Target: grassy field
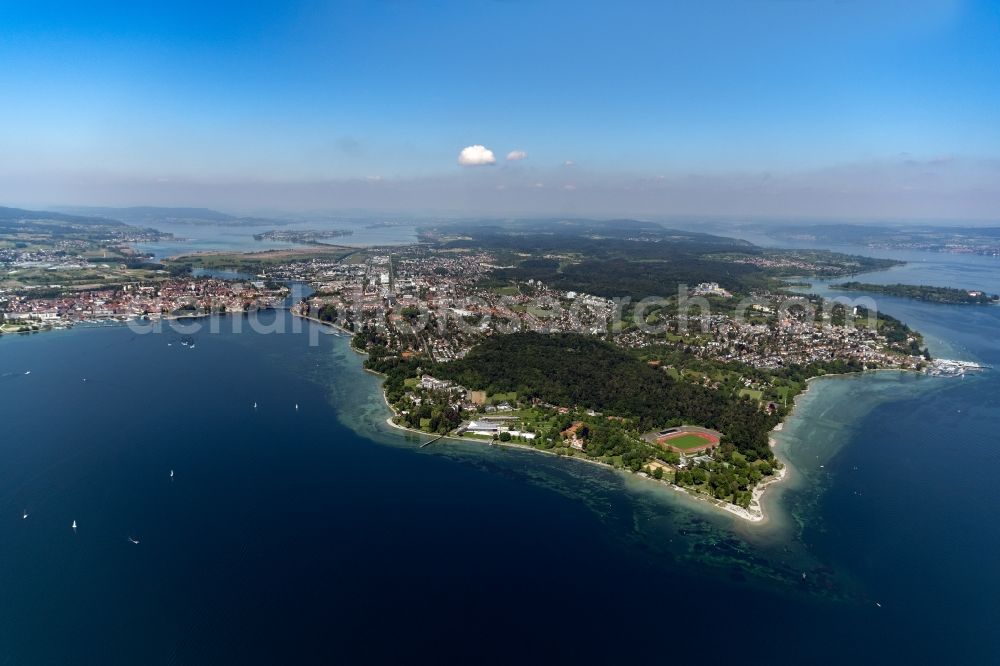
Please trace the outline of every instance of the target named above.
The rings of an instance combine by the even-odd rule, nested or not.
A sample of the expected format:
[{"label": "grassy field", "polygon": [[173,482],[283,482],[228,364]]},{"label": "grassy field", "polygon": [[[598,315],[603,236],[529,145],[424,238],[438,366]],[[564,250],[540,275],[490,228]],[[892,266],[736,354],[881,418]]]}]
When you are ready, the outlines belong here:
[{"label": "grassy field", "polygon": [[497,404],[503,402],[513,402],[517,400],[517,392],[508,392],[506,393],[498,393],[490,395],[488,399],[489,404]]},{"label": "grassy field", "polygon": [[313,259],[327,259],[338,260],[358,252],[358,248],[331,245],[320,248],[311,247],[241,253],[235,252],[208,252],[172,257],[164,262],[168,264],[185,264],[194,268],[215,269],[237,269],[252,268],[295,261],[307,261]]},{"label": "grassy field", "polygon": [[694,449],[708,445],[709,441],[702,437],[691,434],[686,434],[666,440],[663,444],[684,450]]},{"label": "grassy field", "polygon": [[166,279],[167,274],[144,269],[103,268],[96,264],[84,269],[73,269],[53,270],[33,268],[21,269],[0,277],[0,287],[11,289],[18,289],[26,287],[46,287],[50,285],[57,285],[65,291],[106,288],[137,280],[149,281]]}]

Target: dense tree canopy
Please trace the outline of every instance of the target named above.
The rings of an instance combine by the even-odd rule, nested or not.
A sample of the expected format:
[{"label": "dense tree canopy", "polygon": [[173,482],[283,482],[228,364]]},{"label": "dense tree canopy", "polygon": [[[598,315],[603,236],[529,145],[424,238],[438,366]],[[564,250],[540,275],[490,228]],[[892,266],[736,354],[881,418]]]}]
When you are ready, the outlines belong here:
[{"label": "dense tree canopy", "polygon": [[490,394],[514,391],[522,398],[534,398],[557,405],[592,409],[608,414],[636,418],[641,429],[649,430],[684,423],[698,424],[718,429],[727,435],[725,440],[754,459],[771,457],[767,433],[777,422],[777,417],[763,413],[757,402],[688,382],[675,381],[668,374],[641,361],[635,355],[596,338],[574,334],[517,333],[488,339],[472,350],[465,358],[435,367],[434,376],[451,379],[471,389],[484,389]]}]

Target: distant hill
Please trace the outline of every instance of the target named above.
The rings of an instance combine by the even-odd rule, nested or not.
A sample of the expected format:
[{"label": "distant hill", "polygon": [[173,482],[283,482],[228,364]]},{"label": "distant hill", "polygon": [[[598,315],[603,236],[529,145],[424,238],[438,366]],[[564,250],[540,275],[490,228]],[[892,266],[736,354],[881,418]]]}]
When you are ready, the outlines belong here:
[{"label": "distant hill", "polygon": [[153,226],[160,223],[231,226],[280,226],[288,224],[288,221],[277,219],[235,216],[208,208],[188,207],[166,207],[140,206],[119,208],[111,207],[60,207],[59,210],[69,213],[102,217],[121,220],[134,225]]},{"label": "distant hill", "polygon": [[463,238],[446,241],[452,247],[471,247],[486,246],[521,251],[536,250],[581,252],[596,255],[620,252],[626,249],[630,258],[649,258],[641,255],[662,255],[666,246],[672,251],[693,254],[712,252],[749,250],[756,247],[747,241],[704,233],[670,229],[654,222],[625,219],[604,220],[543,218],[538,219],[490,220],[458,220],[420,227],[422,234],[427,238],[458,236]]},{"label": "distant hill", "polygon": [[971,249],[985,245],[995,248],[1000,236],[1000,226],[967,226],[924,224],[869,224],[829,223],[825,224],[802,224],[758,225],[754,228],[772,237],[802,242],[815,242],[830,244],[882,246],[891,248],[949,250],[962,246]]},{"label": "distant hill", "polygon": [[126,226],[121,220],[102,216],[70,214],[66,213],[49,211],[37,211],[7,207],[0,207],[0,222],[11,223],[22,221],[54,221],[72,224],[83,225]]}]

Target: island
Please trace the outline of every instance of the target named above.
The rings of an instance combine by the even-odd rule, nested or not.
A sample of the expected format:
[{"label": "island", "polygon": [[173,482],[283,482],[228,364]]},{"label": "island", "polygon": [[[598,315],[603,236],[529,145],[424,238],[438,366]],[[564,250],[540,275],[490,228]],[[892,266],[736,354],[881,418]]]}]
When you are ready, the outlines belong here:
[{"label": "island", "polygon": [[256,241],[262,241],[266,240],[306,244],[320,244],[321,240],[341,237],[353,235],[353,230],[345,229],[333,229],[329,230],[271,230],[254,234],[253,237]]},{"label": "island", "polygon": [[995,294],[991,295],[981,290],[971,290],[923,285],[893,284],[876,284],[853,281],[831,285],[832,288],[851,291],[861,291],[915,299],[926,302],[946,304],[962,304],[979,305],[994,304],[1000,301],[1000,296]]},{"label": "island", "polygon": [[294,219],[269,218],[232,215],[208,208],[143,206],[129,207],[83,207],[78,206],[60,208],[58,212],[95,218],[102,218],[119,223],[144,226],[163,225],[200,227],[204,226],[227,227],[243,227],[282,226],[296,223]]}]

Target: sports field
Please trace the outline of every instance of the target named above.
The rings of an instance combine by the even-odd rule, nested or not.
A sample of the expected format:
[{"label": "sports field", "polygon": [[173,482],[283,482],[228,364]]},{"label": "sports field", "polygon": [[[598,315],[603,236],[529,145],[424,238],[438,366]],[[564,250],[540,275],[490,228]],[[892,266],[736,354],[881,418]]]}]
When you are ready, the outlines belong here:
[{"label": "sports field", "polygon": [[700,448],[706,448],[714,443],[704,435],[685,433],[672,437],[667,438],[662,442],[667,445],[678,449],[685,450]]},{"label": "sports field", "polygon": [[723,435],[718,431],[698,426],[683,425],[669,428],[664,430],[650,432],[643,435],[643,439],[650,444],[655,444],[685,454],[695,453],[718,446]]}]

